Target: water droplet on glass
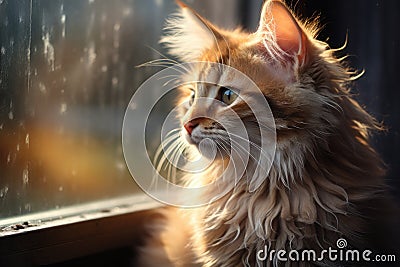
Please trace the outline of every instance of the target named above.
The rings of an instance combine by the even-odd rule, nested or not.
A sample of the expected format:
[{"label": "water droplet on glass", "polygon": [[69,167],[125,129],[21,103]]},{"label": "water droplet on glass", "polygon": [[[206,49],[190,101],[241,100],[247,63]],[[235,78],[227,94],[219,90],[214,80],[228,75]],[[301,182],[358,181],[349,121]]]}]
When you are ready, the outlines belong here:
[{"label": "water droplet on glass", "polygon": [[23,185],[26,186],[29,182],[29,171],[27,168],[23,170],[22,181],[23,179]]},{"label": "water droplet on glass", "polygon": [[30,137],[29,134],[26,134],[25,143],[29,148],[30,141]]},{"label": "water droplet on glass", "polygon": [[4,188],[0,190],[0,198],[1,198],[5,197],[9,189],[6,185]]},{"label": "water droplet on glass", "polygon": [[128,16],[132,13],[132,9],[128,7],[129,8],[125,8],[123,12],[123,16]]},{"label": "water droplet on glass", "polygon": [[12,111],[11,110],[8,114],[8,118],[11,120],[15,119],[14,118],[14,116]]},{"label": "water droplet on glass", "polygon": [[64,114],[67,110],[67,104],[65,103],[61,103],[60,110],[60,114]]},{"label": "water droplet on glass", "polygon": [[102,72],[107,72],[108,70],[108,69],[107,65],[103,65],[101,69]]},{"label": "water droplet on glass", "polygon": [[112,84],[115,88],[116,84],[117,86],[119,81],[117,77],[113,77],[112,80]]},{"label": "water droplet on glass", "polygon": [[115,34],[114,32],[113,47],[115,48],[119,48],[120,45],[119,38],[120,24],[119,23],[115,23],[114,26],[114,30]]},{"label": "water droplet on glass", "polygon": [[46,86],[42,83],[40,82],[38,86],[39,86],[39,89],[41,93],[45,94],[47,91]]},{"label": "water droplet on glass", "polygon": [[6,54],[6,50],[4,46],[2,46],[0,50],[1,50],[1,54],[4,55]]},{"label": "water droplet on glass", "polygon": [[97,55],[95,50],[95,46],[94,42],[91,42],[89,46],[89,49],[86,51],[88,51],[87,58],[89,66],[93,65],[94,61],[95,62]]},{"label": "water droplet on glass", "polygon": [[117,161],[115,167],[116,165],[117,170],[120,171],[124,171],[125,169],[125,164],[123,162],[119,161]]},{"label": "water droplet on glass", "polygon": [[61,192],[63,191],[63,186],[61,186],[57,189]]},{"label": "water droplet on glass", "polygon": [[43,52],[49,66],[50,66],[51,70],[52,71],[56,70],[55,69],[54,63],[55,65],[55,54],[53,45],[50,42],[50,37],[49,33],[46,33],[46,35],[42,37],[43,42],[44,46],[44,50]]},{"label": "water droplet on glass", "polygon": [[25,204],[24,208],[26,209],[24,210],[31,211],[31,205],[32,204],[28,203],[26,204]]},{"label": "water droplet on glass", "polygon": [[66,27],[66,15],[64,14],[61,15],[62,32],[62,37],[65,37]]}]

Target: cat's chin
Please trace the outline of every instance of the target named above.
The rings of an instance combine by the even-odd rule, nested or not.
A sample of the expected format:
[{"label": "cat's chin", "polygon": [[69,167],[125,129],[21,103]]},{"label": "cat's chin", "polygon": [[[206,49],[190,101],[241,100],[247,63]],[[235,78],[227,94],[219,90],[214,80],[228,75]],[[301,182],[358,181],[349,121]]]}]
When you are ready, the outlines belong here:
[{"label": "cat's chin", "polygon": [[188,144],[195,147],[199,153],[201,155],[208,159],[214,160],[218,160],[230,158],[230,154],[228,154],[227,149],[223,149],[218,147],[219,146],[214,144],[213,145],[214,141],[208,138],[202,139],[193,138],[189,135],[185,133],[185,139]]}]

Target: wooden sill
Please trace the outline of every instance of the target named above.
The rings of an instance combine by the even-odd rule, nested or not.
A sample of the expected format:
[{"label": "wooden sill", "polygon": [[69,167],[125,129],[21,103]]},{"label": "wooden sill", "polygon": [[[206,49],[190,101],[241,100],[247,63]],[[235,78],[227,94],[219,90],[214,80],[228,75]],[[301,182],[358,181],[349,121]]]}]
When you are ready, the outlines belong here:
[{"label": "wooden sill", "polygon": [[135,245],[140,241],[139,235],[143,233],[146,222],[153,213],[154,209],[163,206],[151,200],[146,196],[140,195],[90,203],[47,212],[3,220],[0,220],[0,266],[29,266],[46,265],[65,261],[108,250]]}]

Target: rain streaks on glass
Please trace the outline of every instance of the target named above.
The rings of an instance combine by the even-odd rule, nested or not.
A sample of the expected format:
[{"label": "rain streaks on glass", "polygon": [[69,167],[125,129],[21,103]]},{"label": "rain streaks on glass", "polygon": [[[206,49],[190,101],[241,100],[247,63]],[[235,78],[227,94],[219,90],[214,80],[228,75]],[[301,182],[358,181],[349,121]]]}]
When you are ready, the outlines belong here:
[{"label": "rain streaks on glass", "polygon": [[[161,56],[152,49],[161,50],[158,43],[166,17],[176,9],[175,1],[152,0],[0,0],[0,219],[35,212],[96,200],[140,192],[128,172],[123,159],[121,143],[121,132],[124,112],[130,98],[142,82],[158,69],[134,67]],[[223,26],[236,25],[236,5],[232,4],[225,12]],[[210,11],[211,19],[219,20],[212,1],[197,2],[187,1]]]},{"label": "rain streaks on glass", "polygon": [[166,13],[162,7],[156,11],[155,2],[122,0],[116,1],[72,0],[65,1],[53,0],[1,0],[0,5],[0,218],[14,216],[105,198],[139,192],[126,170],[121,151],[121,127],[124,111],[128,100],[138,86],[153,71],[148,69],[136,70],[135,66],[154,57],[154,52],[146,46],[157,48],[157,36],[161,32],[163,18],[152,13]]}]

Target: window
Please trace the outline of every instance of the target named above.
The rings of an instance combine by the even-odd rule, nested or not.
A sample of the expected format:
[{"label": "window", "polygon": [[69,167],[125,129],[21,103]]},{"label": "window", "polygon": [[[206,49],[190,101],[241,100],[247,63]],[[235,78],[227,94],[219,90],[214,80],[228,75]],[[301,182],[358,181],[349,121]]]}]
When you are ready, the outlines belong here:
[{"label": "window", "polygon": [[[23,251],[37,251],[41,247],[52,247],[78,238],[80,230],[71,235],[71,229],[64,230],[66,226],[77,223],[90,226],[91,221],[112,216],[125,221],[127,214],[143,209],[150,209],[157,206],[137,186],[128,172],[123,156],[121,138],[123,117],[131,96],[143,81],[158,70],[151,67],[134,68],[143,63],[160,57],[158,43],[166,17],[178,7],[173,1],[153,0],[0,0],[0,238],[1,256],[14,253],[14,259]],[[239,1],[224,0],[226,5],[209,0],[191,3],[195,8],[223,26],[232,27],[238,24]],[[50,228],[62,238],[51,241],[44,240],[48,234],[16,236],[16,242],[7,239],[20,231],[41,232],[45,228]],[[65,258],[54,258],[40,263],[51,263]],[[90,234],[81,240],[91,240]],[[21,244],[41,244],[32,247]],[[63,218],[63,220],[54,222],[54,218]],[[89,248],[85,253],[97,251]],[[93,241],[87,241],[94,247]]]},{"label": "window", "polygon": [[[177,6],[171,1],[145,1],[121,0],[115,1],[99,0],[28,0],[20,1],[2,0],[0,6],[0,21],[1,25],[0,40],[1,53],[0,96],[0,218],[16,216],[55,209],[96,200],[141,193],[130,176],[123,159],[121,143],[121,131],[124,112],[131,96],[141,83],[156,70],[149,68],[134,68],[140,64],[160,56],[155,50],[160,50],[158,43],[166,16],[172,13]],[[231,5],[228,16],[221,20],[225,25],[235,25],[236,5]],[[212,0],[200,5],[200,10],[212,6]]]},{"label": "window", "polygon": [[151,73],[149,69],[135,70],[136,65],[155,56],[153,51],[144,45],[156,45],[163,19],[160,14],[149,14],[163,12],[168,7],[156,9],[153,1],[142,1],[135,5],[133,1],[79,1],[45,1],[4,1],[1,7],[1,98],[1,147],[0,214],[1,218],[54,209],[85,202],[130,194],[140,193],[126,169],[122,154],[120,131],[126,104],[136,87]]}]

